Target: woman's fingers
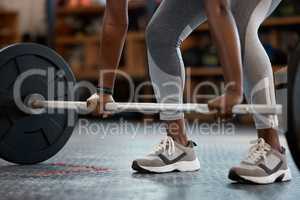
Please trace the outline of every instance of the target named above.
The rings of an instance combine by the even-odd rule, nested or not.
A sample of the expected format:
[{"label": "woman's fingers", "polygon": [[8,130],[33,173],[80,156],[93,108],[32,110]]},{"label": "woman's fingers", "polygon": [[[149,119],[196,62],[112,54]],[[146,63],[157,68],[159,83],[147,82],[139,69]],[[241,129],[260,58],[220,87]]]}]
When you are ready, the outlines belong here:
[{"label": "woman's fingers", "polygon": [[110,112],[104,112],[102,117],[104,118],[108,118],[112,116],[113,114]]},{"label": "woman's fingers", "polygon": [[113,98],[110,96],[105,96],[97,94],[93,94],[90,98],[87,99],[87,106],[91,111],[92,109],[91,115],[97,117],[102,118],[106,118],[110,117],[113,113],[109,112],[105,110],[105,104],[111,102],[113,102]]},{"label": "woman's fingers", "polygon": [[210,101],[208,104],[209,109],[212,111],[216,111],[215,115],[214,115],[216,120],[221,119],[223,121],[227,121],[231,120],[234,116],[232,112],[232,107],[221,101],[217,100],[215,101]]}]

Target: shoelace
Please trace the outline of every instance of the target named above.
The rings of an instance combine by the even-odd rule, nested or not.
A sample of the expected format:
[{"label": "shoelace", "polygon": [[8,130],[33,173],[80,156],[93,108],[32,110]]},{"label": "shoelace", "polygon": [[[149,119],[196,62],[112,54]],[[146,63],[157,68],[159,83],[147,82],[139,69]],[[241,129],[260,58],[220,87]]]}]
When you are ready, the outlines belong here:
[{"label": "shoelace", "polygon": [[250,149],[246,159],[243,161],[250,163],[255,163],[261,158],[265,159],[266,157],[267,152],[271,149],[270,146],[265,143],[264,139],[260,138],[258,140],[252,141],[251,140],[250,144],[254,144]]},{"label": "shoelace", "polygon": [[162,139],[160,143],[154,147],[153,151],[151,152],[154,154],[160,153],[163,152],[167,152],[167,153],[169,156],[175,153],[175,144],[172,138],[168,136],[166,138]]}]

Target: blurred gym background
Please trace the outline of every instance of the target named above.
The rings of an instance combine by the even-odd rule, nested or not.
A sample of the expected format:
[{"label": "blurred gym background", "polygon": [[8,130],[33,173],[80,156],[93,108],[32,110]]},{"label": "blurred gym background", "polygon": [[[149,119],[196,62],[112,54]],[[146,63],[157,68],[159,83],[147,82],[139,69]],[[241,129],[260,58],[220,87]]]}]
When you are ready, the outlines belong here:
[{"label": "blurred gym background", "polygon": [[[98,57],[99,42],[102,18],[105,8],[105,0],[0,0],[0,48],[16,42],[34,42],[44,44],[53,48],[66,59],[78,80],[88,80],[97,85],[98,75]],[[299,1],[284,0],[276,11],[263,25],[260,30],[260,36],[272,62],[274,71],[278,71],[287,65],[289,55],[299,41],[300,23]],[[136,85],[148,79],[148,73],[144,32],[148,22],[161,0],[131,0],[129,4],[129,15],[130,23],[128,35],[119,69],[129,74],[133,79]],[[186,99],[189,99],[188,95],[192,94],[197,83],[205,81],[211,81],[221,86],[222,78],[222,69],[220,68],[216,50],[211,40],[207,24],[203,24],[183,43],[182,50],[188,76],[187,83]],[[128,85],[123,79],[118,79],[116,85],[118,89],[115,93],[116,100],[121,101],[126,101],[128,94]],[[137,100],[141,102],[148,102],[155,101],[151,87],[147,85],[141,89],[142,98]],[[212,92],[211,88],[203,87],[197,92],[200,94],[206,94],[198,97],[197,102],[205,102],[214,96],[207,95]],[[251,123],[251,117],[243,116],[238,119],[241,123]],[[201,117],[190,114],[186,118],[191,119],[196,117],[206,121],[210,119],[208,115]],[[81,99],[85,99],[90,94],[85,94],[83,90]]]}]

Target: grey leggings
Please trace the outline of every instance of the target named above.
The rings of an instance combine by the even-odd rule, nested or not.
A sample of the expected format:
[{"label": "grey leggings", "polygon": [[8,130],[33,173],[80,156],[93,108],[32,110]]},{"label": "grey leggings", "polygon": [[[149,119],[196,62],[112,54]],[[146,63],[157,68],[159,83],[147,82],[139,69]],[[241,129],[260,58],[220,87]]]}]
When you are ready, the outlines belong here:
[{"label": "grey leggings", "polygon": [[[182,103],[185,80],[185,74],[184,65],[180,50],[181,43],[190,35],[193,30],[206,21],[206,17],[202,0],[163,0],[148,26],[146,33],[146,37],[148,50],[149,70],[155,93],[158,102],[163,103]],[[244,91],[248,102],[255,104],[276,104],[272,68],[270,61],[258,37],[258,29],[261,24],[273,11],[277,7],[281,0],[232,0],[231,5],[232,11],[237,24],[238,29],[241,42],[242,51],[244,82]],[[270,115],[266,116],[256,114],[254,117],[257,129],[273,128],[277,126],[277,116]],[[181,112],[173,113],[164,112],[160,114],[161,120],[175,120],[185,117]]]}]

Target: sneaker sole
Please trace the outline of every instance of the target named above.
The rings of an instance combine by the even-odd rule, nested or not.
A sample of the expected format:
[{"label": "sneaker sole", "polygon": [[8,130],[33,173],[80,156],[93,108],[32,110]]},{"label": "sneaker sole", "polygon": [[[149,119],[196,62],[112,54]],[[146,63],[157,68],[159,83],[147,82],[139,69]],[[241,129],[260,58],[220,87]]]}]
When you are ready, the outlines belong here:
[{"label": "sneaker sole", "polygon": [[235,171],[231,170],[230,171],[228,177],[231,180],[243,183],[258,184],[269,184],[277,182],[283,182],[290,181],[292,178],[291,173],[289,168],[286,170],[280,170],[274,173],[269,176],[261,177],[242,176],[241,176],[236,173]]},{"label": "sneaker sole", "polygon": [[132,165],[132,169],[139,172],[144,173],[165,173],[169,172],[178,171],[183,172],[196,171],[200,169],[200,163],[198,159],[197,159],[193,161],[186,161],[176,162],[176,163],[160,167],[149,167],[143,166],[138,164],[137,161],[133,161]]}]

